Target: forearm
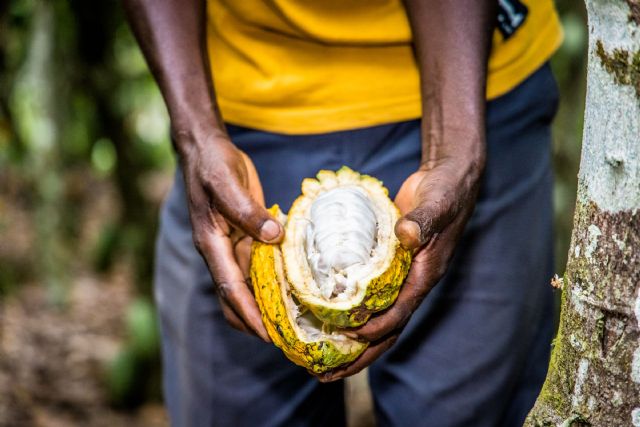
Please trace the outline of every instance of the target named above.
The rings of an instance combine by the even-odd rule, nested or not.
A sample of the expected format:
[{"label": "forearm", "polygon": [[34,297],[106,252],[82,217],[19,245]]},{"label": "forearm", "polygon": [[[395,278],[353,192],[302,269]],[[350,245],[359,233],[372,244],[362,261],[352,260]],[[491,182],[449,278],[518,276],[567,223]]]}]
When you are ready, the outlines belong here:
[{"label": "forearm", "polygon": [[212,137],[220,136],[227,137],[216,102],[205,45],[206,22],[205,18],[206,6],[204,0],[123,0],[128,19],[151,70],[160,88],[169,112],[173,132],[178,144],[178,150],[182,152],[193,145],[206,143]]},{"label": "forearm", "polygon": [[423,165],[427,167],[441,158],[459,154],[476,163],[484,163],[485,101],[487,66],[495,14],[495,0],[460,0],[452,1],[430,0],[405,0],[407,11],[412,28],[417,61],[420,72],[423,115]]}]

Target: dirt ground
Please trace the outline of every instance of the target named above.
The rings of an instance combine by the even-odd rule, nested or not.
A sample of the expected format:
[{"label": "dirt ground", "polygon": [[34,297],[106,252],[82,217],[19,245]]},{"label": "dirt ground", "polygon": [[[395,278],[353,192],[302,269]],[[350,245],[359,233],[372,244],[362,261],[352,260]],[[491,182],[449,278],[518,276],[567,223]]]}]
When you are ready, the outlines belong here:
[{"label": "dirt ground", "polygon": [[[133,296],[125,272],[116,273],[102,279],[90,276],[80,277],[73,282],[68,303],[65,307],[57,307],[50,302],[45,286],[33,284],[23,286],[0,305],[0,427],[67,427],[71,426],[100,427],[126,426],[131,427],[164,427],[169,424],[161,402],[146,404],[132,412],[119,410],[109,405],[104,380],[104,370],[107,362],[116,355],[125,338],[123,320],[125,308]],[[368,427],[374,425],[371,409],[371,399],[365,375],[358,375],[347,382],[346,389],[348,424],[352,427]]]},{"label": "dirt ground", "polygon": [[[62,307],[54,304],[48,287],[41,282],[19,283],[4,301],[0,293],[0,427],[120,427],[166,427],[168,421],[161,401],[147,403],[132,412],[110,406],[105,377],[105,369],[123,347],[126,339],[125,311],[135,296],[132,268],[116,264],[109,274],[100,275],[90,270],[82,253],[89,251],[106,219],[114,217],[117,203],[111,186],[94,184],[91,192],[83,197],[90,210],[80,219],[81,247],[69,248],[71,258],[76,258],[66,287],[67,303]],[[17,184],[13,190],[0,192],[0,261],[22,268],[28,277],[38,277],[31,270],[35,264],[33,257],[41,252],[33,251],[37,240],[33,226],[35,219],[19,195],[23,193]],[[346,385],[347,414],[349,427],[369,427],[374,425],[366,374],[349,379]],[[171,179],[156,179],[154,203],[158,204],[167,190]]]},{"label": "dirt ground", "polygon": [[161,403],[147,404],[133,412],[118,411],[109,405],[104,382],[104,370],[107,362],[113,358],[123,342],[124,326],[122,321],[127,303],[132,297],[131,291],[124,279],[126,275],[116,273],[106,281],[90,277],[80,277],[73,282],[67,307],[57,307],[49,302],[45,286],[25,285],[0,305],[0,427],[61,427],[76,426],[99,427],[105,426],[160,427],[169,425]]}]

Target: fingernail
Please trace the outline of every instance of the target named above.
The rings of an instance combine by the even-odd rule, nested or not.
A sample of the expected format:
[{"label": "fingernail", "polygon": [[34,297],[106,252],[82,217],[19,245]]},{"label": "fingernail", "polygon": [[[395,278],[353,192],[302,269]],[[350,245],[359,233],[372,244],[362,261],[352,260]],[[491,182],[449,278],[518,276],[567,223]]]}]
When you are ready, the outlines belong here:
[{"label": "fingernail", "polygon": [[279,236],[280,232],[280,227],[275,221],[271,220],[267,220],[262,226],[260,231],[260,235],[263,240],[267,242],[271,241],[275,239]]},{"label": "fingernail", "polygon": [[420,246],[421,230],[419,224],[415,221],[406,219],[402,219],[396,224],[395,231],[398,238],[405,247],[412,249]]}]

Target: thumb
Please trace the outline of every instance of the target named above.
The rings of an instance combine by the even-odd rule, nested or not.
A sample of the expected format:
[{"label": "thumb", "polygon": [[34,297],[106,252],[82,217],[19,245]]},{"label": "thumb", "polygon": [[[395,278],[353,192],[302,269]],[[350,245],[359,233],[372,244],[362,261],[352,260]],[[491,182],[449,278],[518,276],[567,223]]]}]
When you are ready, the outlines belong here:
[{"label": "thumb", "polygon": [[255,239],[267,243],[277,243],[281,241],[284,236],[284,231],[282,225],[261,205],[253,198],[248,190],[238,182],[236,178],[229,177],[229,179],[219,188],[212,192],[213,197],[216,209],[221,213],[226,220]]},{"label": "thumb", "polygon": [[442,197],[433,194],[431,195],[423,196],[419,198],[416,208],[409,212],[398,220],[395,226],[395,233],[402,245],[411,250],[416,249],[427,244],[432,238],[443,230],[454,218],[454,210],[449,202],[448,204]]}]

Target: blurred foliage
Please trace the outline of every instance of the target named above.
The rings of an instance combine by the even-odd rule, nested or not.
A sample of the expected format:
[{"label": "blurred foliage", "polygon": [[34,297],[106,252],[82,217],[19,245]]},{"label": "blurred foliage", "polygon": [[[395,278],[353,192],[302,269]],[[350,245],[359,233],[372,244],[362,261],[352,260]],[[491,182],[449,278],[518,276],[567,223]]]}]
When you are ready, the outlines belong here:
[{"label": "blurred foliage", "polygon": [[168,137],[168,121],[161,97],[125,21],[118,3],[108,1],[14,0],[0,4],[0,234],[0,296],[25,283],[36,282],[47,286],[51,303],[63,309],[75,274],[82,272],[108,273],[117,262],[128,263],[133,269],[132,282],[140,295],[129,308],[126,321],[129,338],[113,364],[136,369],[119,372],[110,367],[108,381],[115,402],[132,402],[149,383],[157,387],[157,357],[159,346],[154,312],[150,302],[153,246],[157,224],[158,192],[153,186],[163,186],[160,176],[168,177],[174,162]]},{"label": "blurred foliage", "polygon": [[[26,283],[41,283],[48,288],[51,303],[63,310],[70,285],[76,273],[108,274],[118,262],[128,263],[134,271],[131,279],[140,296],[132,302],[125,320],[128,336],[120,352],[107,367],[107,386],[115,403],[136,403],[158,392],[158,341],[156,320],[150,298],[154,238],[157,225],[157,209],[174,163],[168,136],[168,121],[161,97],[124,20],[119,4],[113,1],[15,0],[0,2],[0,236],[0,298]],[[557,272],[564,269],[572,222],[583,115],[587,31],[582,1],[558,1],[565,30],[565,43],[552,62],[561,90],[561,103],[554,129],[554,164],[557,181],[555,195]]]},{"label": "blurred foliage", "polygon": [[[155,310],[147,298],[139,298],[131,303],[128,309],[126,317],[127,342],[108,366],[106,375],[108,391],[112,402],[121,407],[130,408],[142,403],[147,396],[156,394],[159,387],[159,377],[152,374],[157,373],[158,364],[156,356],[159,346]],[[151,381],[147,380],[151,377]]]}]

